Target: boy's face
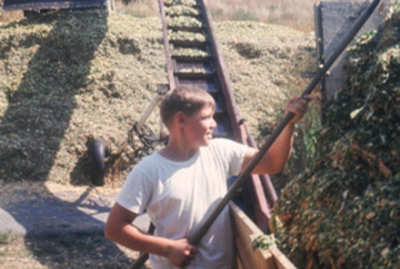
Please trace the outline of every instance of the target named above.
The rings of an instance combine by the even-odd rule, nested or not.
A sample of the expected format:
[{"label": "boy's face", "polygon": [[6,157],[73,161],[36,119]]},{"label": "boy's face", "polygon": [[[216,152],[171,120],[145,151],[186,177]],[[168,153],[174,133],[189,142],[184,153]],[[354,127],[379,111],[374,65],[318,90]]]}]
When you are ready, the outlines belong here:
[{"label": "boy's face", "polygon": [[186,129],[187,137],[190,141],[193,146],[198,147],[203,146],[207,146],[212,138],[213,131],[216,127],[216,123],[213,117],[214,115],[214,109],[210,106],[205,106],[193,115],[186,117]]}]

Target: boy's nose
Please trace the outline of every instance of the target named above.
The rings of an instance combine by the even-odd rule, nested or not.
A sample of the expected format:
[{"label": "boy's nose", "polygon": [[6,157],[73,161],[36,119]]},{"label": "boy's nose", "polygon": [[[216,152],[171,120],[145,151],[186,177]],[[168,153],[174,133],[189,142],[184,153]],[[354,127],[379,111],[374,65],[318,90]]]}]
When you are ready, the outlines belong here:
[{"label": "boy's nose", "polygon": [[211,125],[210,127],[213,129],[215,129],[217,126],[217,124],[214,118],[212,118]]}]

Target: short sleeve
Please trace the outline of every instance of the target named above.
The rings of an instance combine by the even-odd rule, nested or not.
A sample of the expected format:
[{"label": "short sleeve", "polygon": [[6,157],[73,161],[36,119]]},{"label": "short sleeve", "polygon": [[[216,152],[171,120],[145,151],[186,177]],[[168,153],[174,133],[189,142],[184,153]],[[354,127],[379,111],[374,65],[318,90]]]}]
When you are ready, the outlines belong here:
[{"label": "short sleeve", "polygon": [[146,208],[151,198],[152,192],[152,184],[147,175],[137,166],[130,173],[125,181],[123,186],[117,198],[117,203],[128,210],[136,214],[142,214]]},{"label": "short sleeve", "polygon": [[223,159],[223,162],[227,163],[228,172],[228,176],[235,176],[239,174],[247,151],[248,150],[248,146],[237,142],[232,140],[220,138],[216,138],[213,142],[217,152],[216,153],[218,157]]}]

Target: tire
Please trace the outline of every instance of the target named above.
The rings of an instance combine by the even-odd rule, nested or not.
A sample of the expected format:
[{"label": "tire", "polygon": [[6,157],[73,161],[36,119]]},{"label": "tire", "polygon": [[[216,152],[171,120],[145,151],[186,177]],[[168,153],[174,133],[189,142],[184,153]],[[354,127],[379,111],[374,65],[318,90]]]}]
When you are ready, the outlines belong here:
[{"label": "tire", "polygon": [[105,165],[106,149],[106,145],[104,141],[100,139],[95,139],[97,140],[94,140],[90,150],[91,172],[91,179],[93,183],[94,184],[98,186],[103,186],[105,182],[104,181]]}]

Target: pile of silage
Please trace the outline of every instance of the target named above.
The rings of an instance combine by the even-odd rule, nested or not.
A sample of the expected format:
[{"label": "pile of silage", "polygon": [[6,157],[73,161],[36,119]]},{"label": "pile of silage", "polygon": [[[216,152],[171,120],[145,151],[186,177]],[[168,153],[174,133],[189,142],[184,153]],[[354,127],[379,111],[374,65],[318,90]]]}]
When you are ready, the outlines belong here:
[{"label": "pile of silage", "polygon": [[250,134],[254,136],[260,144],[266,139],[264,127],[268,129],[276,122],[276,118],[282,118],[276,114],[282,112],[283,106],[292,95],[300,95],[307,81],[301,77],[301,71],[315,70],[314,63],[315,42],[313,33],[300,32],[287,27],[271,24],[247,21],[233,22],[229,21],[216,24],[216,34],[222,50],[225,64],[232,82],[235,97],[241,114],[246,122],[246,126]]},{"label": "pile of silage", "polygon": [[275,209],[283,225],[277,232],[281,240],[281,246],[294,263],[312,268],[389,268],[400,268],[400,262],[400,115],[400,10],[395,7],[377,31],[364,35],[349,51],[347,63],[345,70],[348,84],[326,108],[326,128],[319,133],[317,146],[320,156],[312,169],[290,183],[282,193]]},{"label": "pile of silage", "polygon": [[[0,179],[10,181],[27,180],[90,184],[90,177],[87,142],[91,137],[102,138],[107,142],[111,153],[115,153],[127,139],[127,132],[140,117],[156,93],[157,84],[167,83],[166,67],[160,18],[136,18],[116,13],[109,14],[97,11],[80,11],[48,14],[41,18],[11,24],[0,27],[0,145]],[[314,43],[311,37],[290,28],[252,22],[221,22],[215,24],[228,71],[232,78],[234,91],[241,111],[252,134],[257,137],[259,133],[258,125],[269,120],[264,114],[272,115],[275,105],[289,97],[292,83],[299,83],[300,72],[303,68],[292,69],[302,59],[310,57]],[[119,178],[121,182],[135,162],[132,150],[128,147],[123,157],[126,166],[121,167]],[[151,115],[148,125],[156,132],[158,125],[158,110]],[[254,57],[248,55],[253,49],[257,51]],[[110,182],[111,175],[107,175],[106,182]]]},{"label": "pile of silage", "polygon": [[[72,182],[86,184],[90,182],[88,169],[87,142],[92,137],[104,139],[108,144],[108,148],[114,153],[127,140],[127,132],[139,118],[151,100],[156,94],[157,84],[166,84],[165,62],[160,19],[156,18],[138,19],[120,14],[94,10],[90,11],[60,12],[50,13],[37,18],[7,25],[0,28],[0,114],[2,119],[0,125],[0,178],[8,181],[17,180],[50,181],[67,183]],[[157,127],[156,113],[149,122]]]},{"label": "pile of silage", "polygon": [[[315,51],[315,34],[300,32],[290,28],[277,25],[246,21],[233,22],[229,21],[216,24],[216,33],[223,53],[224,59],[232,84],[234,93],[241,115],[245,121],[247,130],[255,139],[260,146],[270,134],[278,122],[282,119],[284,106],[290,97],[301,94],[308,80],[301,77],[302,71],[316,70]],[[295,130],[295,148],[289,163],[282,173],[270,176],[277,192],[289,181],[292,176],[304,168],[304,153],[302,131],[309,123],[313,113],[308,113]],[[315,114],[320,113],[315,109]]]}]

